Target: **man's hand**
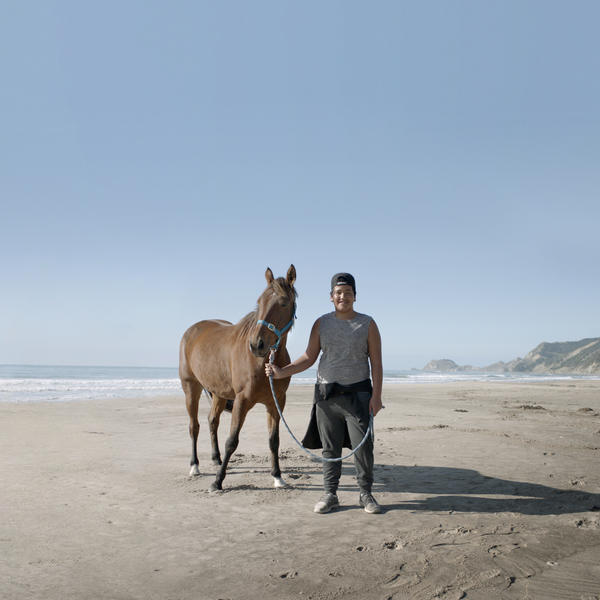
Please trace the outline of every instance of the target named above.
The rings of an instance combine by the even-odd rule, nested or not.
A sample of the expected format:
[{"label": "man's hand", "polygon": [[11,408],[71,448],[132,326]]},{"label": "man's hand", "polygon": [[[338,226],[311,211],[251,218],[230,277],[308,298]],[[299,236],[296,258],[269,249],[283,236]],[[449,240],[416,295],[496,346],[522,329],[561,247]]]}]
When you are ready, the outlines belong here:
[{"label": "man's hand", "polygon": [[369,407],[370,412],[375,416],[376,416],[379,411],[383,408],[381,396],[377,396],[373,395],[370,400]]},{"label": "man's hand", "polygon": [[279,367],[271,363],[267,362],[265,365],[265,373],[267,377],[271,376],[275,379],[283,378],[281,373],[282,369]]}]

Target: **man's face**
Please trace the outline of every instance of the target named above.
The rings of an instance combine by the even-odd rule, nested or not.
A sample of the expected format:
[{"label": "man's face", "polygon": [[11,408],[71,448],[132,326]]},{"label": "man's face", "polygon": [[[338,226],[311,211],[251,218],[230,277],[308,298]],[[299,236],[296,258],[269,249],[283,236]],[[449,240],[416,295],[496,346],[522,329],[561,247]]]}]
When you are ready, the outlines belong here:
[{"label": "man's face", "polygon": [[351,285],[336,285],[331,292],[331,299],[337,312],[345,312],[353,310],[353,306],[355,298]]}]

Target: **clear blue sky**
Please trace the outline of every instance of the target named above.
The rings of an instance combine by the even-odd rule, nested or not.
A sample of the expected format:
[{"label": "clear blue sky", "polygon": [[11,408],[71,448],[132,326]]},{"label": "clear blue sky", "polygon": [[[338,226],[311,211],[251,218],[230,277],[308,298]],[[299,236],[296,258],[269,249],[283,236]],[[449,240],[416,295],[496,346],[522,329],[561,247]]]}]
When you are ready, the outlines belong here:
[{"label": "clear blue sky", "polygon": [[0,9],[0,282],[0,363],[176,366],[179,337],[193,321],[215,317],[237,320],[252,309],[263,287],[266,266],[281,276],[292,262],[298,271],[299,318],[288,344],[293,357],[303,351],[313,319],[329,310],[329,280],[334,271],[347,270],[357,276],[357,310],[373,315],[382,330],[385,369],[422,367],[429,359],[445,357],[477,366],[522,355],[540,342],[599,336],[600,248],[600,4],[594,1],[269,2],[144,2],[4,2]]}]

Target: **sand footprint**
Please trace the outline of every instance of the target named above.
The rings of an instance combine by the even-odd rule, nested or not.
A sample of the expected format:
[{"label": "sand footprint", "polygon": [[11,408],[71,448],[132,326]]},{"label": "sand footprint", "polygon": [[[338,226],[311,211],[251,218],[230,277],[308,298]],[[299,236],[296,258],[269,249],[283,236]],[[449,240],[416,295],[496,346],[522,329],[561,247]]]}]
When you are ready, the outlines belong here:
[{"label": "sand footprint", "polygon": [[444,588],[436,592],[435,598],[439,598],[443,600],[461,600],[466,597],[466,593],[460,589]]},{"label": "sand footprint", "polygon": [[404,548],[404,544],[402,541],[398,540],[393,540],[391,541],[387,541],[383,543],[383,547],[384,549],[393,550],[403,549]]},{"label": "sand footprint", "polygon": [[299,572],[295,571],[290,571],[282,573],[281,573],[278,578],[285,579],[292,579],[297,577]]},{"label": "sand footprint", "polygon": [[493,557],[506,554],[511,552],[515,550],[520,547],[516,542],[511,544],[503,544],[493,545],[487,550],[489,554]]},{"label": "sand footprint", "polygon": [[570,480],[570,485],[574,487],[582,487],[586,485],[585,475],[581,477],[576,477]]},{"label": "sand footprint", "polygon": [[600,529],[600,519],[596,518],[589,519],[584,517],[583,519],[579,519],[575,521],[575,525],[577,528],[590,529]]},{"label": "sand footprint", "polygon": [[381,585],[383,589],[391,589],[410,585],[414,585],[418,584],[421,580],[419,576],[415,573],[407,573],[405,574],[401,573],[397,573]]}]

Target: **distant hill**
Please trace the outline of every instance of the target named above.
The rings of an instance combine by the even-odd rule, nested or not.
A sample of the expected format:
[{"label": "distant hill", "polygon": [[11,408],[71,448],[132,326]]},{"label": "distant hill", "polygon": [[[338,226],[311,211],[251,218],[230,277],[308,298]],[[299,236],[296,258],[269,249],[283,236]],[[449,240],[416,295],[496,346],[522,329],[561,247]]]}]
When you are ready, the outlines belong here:
[{"label": "distant hill", "polygon": [[423,370],[448,372],[469,371],[514,372],[522,372],[560,374],[600,374],[600,338],[587,338],[579,341],[569,342],[543,342],[530,351],[524,358],[517,358],[509,362],[500,361],[484,367],[462,366],[449,359],[432,360],[425,366]]},{"label": "distant hill", "polygon": [[517,359],[512,366],[512,371],[540,373],[562,373],[595,374],[600,373],[600,338],[588,338],[575,342],[556,342],[552,343],[542,342],[522,359]]}]

